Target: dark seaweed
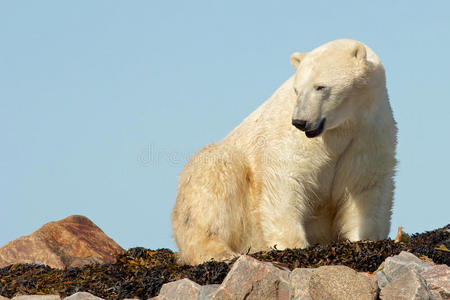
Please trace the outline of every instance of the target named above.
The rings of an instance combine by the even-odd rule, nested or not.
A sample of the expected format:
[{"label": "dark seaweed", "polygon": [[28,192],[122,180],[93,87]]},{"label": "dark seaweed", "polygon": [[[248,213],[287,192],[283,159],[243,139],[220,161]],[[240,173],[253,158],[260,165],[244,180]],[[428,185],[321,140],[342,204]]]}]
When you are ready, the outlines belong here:
[{"label": "dark seaweed", "polygon": [[[143,248],[133,248],[116,256],[116,262],[112,264],[92,264],[81,267],[61,270],[38,264],[16,264],[0,269],[0,295],[11,298],[17,295],[32,294],[58,294],[64,297],[80,291],[85,291],[106,299],[120,299],[138,297],[142,299],[146,299],[157,295],[162,285],[166,283],[184,278],[188,278],[202,285],[215,283],[220,284],[228,272],[233,262],[220,262],[210,261],[197,266],[180,265],[176,261],[176,254],[169,249],[150,250]],[[409,241],[404,243],[394,243],[391,239],[373,242],[358,242],[354,243],[346,241],[332,243],[327,245],[318,245],[305,249],[299,249],[275,250],[250,254],[259,260],[273,262],[292,269],[299,267],[317,267],[325,265],[346,265],[358,271],[374,272],[387,257],[395,255],[403,251],[408,251],[424,259],[430,259],[436,263],[450,265],[450,224],[445,227],[434,231],[413,235]]]}]

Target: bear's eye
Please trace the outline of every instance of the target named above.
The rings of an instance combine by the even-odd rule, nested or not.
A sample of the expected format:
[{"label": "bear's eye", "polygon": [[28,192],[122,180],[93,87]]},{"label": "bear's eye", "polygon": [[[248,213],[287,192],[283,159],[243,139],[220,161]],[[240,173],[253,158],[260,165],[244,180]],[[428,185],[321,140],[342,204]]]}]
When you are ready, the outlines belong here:
[{"label": "bear's eye", "polygon": [[326,87],[324,86],[318,85],[320,86],[315,86],[315,90],[318,91],[324,90]]},{"label": "bear's eye", "polygon": [[294,87],[294,91],[296,95],[298,95],[298,91],[297,88]]}]

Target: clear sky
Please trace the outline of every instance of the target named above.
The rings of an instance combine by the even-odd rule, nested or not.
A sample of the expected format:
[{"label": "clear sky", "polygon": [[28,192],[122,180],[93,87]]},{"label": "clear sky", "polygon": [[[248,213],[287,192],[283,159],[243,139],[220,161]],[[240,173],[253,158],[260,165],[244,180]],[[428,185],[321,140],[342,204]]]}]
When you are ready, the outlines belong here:
[{"label": "clear sky", "polygon": [[0,246],[20,236],[29,234],[45,223],[78,213],[87,216],[123,247],[176,248],[171,236],[170,213],[175,200],[177,177],[188,157],[204,146],[221,139],[273,93],[294,72],[288,58],[293,51],[306,52],[328,41],[344,37],[364,41],[379,55],[386,67],[388,90],[399,129],[398,167],[391,233],[401,224],[407,232],[421,232],[443,226],[450,222],[449,185],[450,155],[450,55],[450,1],[444,1],[101,1],[0,1]]}]

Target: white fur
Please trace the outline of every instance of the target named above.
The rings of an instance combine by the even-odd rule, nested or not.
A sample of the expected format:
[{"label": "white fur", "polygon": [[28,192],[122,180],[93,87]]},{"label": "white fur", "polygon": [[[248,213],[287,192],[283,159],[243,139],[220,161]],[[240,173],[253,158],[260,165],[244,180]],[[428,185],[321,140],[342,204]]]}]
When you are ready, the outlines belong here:
[{"label": "white fur", "polygon": [[[384,68],[375,53],[362,43],[350,40],[338,40],[326,44],[307,54],[294,53],[291,59],[297,73],[289,79],[264,103],[219,143],[204,148],[190,160],[180,176],[176,203],[172,215],[173,233],[180,251],[181,262],[197,264],[209,259],[225,259],[237,254],[267,249],[274,246],[278,249],[301,248],[317,243],[324,243],[339,239],[362,240],[374,240],[386,238],[389,232],[394,183],[393,178],[395,165],[396,129],[386,90]],[[307,119],[314,128],[326,117],[324,133],[311,139],[292,125],[293,118]],[[319,84],[327,88],[320,91],[315,90]]]}]

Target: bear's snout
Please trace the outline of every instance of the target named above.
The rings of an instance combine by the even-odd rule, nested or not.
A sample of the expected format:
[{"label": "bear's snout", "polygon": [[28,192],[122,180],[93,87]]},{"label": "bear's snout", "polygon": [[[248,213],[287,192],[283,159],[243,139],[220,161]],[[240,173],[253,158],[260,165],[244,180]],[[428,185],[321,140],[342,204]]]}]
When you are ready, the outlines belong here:
[{"label": "bear's snout", "polygon": [[323,118],[320,123],[317,126],[317,122],[310,122],[303,120],[293,119],[292,121],[292,125],[294,126],[298,129],[305,132],[305,135],[309,138],[311,138],[319,136],[324,130],[325,120],[327,119]]},{"label": "bear's snout", "polygon": [[296,127],[298,129],[302,131],[305,131],[307,128],[307,121],[303,120],[293,119],[292,121],[292,125]]}]

